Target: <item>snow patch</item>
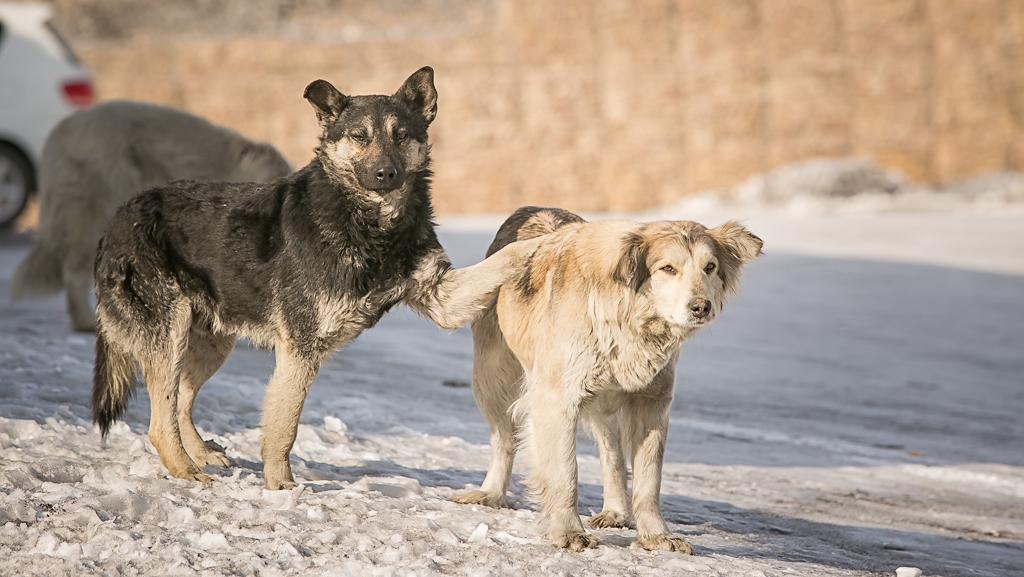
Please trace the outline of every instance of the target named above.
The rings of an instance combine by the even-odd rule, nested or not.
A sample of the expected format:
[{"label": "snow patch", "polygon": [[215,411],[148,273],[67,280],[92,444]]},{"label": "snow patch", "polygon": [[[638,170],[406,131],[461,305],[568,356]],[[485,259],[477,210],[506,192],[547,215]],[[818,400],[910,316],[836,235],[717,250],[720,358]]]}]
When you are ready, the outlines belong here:
[{"label": "snow patch", "polygon": [[467,539],[467,542],[472,543],[479,543],[488,540],[487,538],[489,527],[483,523],[479,523],[474,529]]},{"label": "snow patch", "polygon": [[423,489],[416,479],[404,477],[390,477],[384,478],[366,477],[353,484],[353,488],[365,491],[377,492],[386,497],[398,499],[407,498],[423,494]]},{"label": "snow patch", "polygon": [[207,532],[203,532],[200,536],[191,538],[190,542],[195,546],[206,551],[229,551],[231,548],[225,536],[221,533]]}]

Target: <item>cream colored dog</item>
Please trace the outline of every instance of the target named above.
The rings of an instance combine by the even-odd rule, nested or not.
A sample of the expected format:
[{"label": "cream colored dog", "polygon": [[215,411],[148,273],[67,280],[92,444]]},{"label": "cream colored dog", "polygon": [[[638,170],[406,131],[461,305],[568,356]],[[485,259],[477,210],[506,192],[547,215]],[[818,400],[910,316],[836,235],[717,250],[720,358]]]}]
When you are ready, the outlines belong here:
[{"label": "cream colored dog", "polygon": [[[588,425],[598,445],[603,470],[604,510],[590,519],[591,527],[624,526],[631,517],[636,523],[639,547],[693,553],[689,543],[669,533],[659,508],[661,473],[677,356],[683,340],[716,318],[729,294],[736,289],[742,266],[761,254],[762,240],[732,221],[711,230],[689,220],[643,223],[621,221],[589,223],[567,211],[529,207],[517,210],[501,227],[487,254],[512,242],[546,234],[522,276],[501,288],[496,304],[474,324],[474,397],[491,426],[492,462],[481,489],[456,496],[457,502],[503,506],[518,435],[529,455],[528,482],[548,522],[548,537],[556,546],[579,551],[597,544],[585,531],[577,510],[576,434],[579,421]],[[627,497],[627,479],[623,440],[631,452],[633,472],[632,502]]]}]

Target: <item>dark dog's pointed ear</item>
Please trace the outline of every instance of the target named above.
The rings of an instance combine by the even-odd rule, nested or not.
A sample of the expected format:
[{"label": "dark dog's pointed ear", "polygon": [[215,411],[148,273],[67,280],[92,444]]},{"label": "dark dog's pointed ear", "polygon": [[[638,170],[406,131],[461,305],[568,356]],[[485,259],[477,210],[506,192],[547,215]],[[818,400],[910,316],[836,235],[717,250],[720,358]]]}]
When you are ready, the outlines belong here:
[{"label": "dark dog's pointed ear", "polygon": [[319,79],[312,82],[305,88],[303,96],[312,104],[316,112],[318,120],[323,124],[336,120],[348,102],[348,97],[341,93],[329,81]]},{"label": "dark dog's pointed ear", "polygon": [[715,228],[708,230],[708,234],[727,252],[741,263],[745,264],[762,254],[763,241],[737,222],[730,221]]},{"label": "dark dog's pointed ear", "polygon": [[437,94],[434,84],[434,73],[432,67],[426,66],[412,74],[393,96],[407,106],[409,110],[420,115],[429,126],[437,114]]},{"label": "dark dog's pointed ear", "polygon": [[648,252],[646,242],[641,234],[634,232],[627,235],[624,239],[619,259],[613,271],[613,279],[632,288],[637,293],[650,276],[646,261]]}]

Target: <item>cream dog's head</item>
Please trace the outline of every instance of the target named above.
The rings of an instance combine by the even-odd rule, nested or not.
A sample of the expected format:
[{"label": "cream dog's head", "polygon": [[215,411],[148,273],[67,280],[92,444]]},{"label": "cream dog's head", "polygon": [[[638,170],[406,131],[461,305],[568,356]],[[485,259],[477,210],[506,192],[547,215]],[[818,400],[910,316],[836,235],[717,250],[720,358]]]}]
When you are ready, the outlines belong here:
[{"label": "cream dog's head", "polygon": [[737,288],[741,267],[761,254],[762,240],[737,223],[729,222],[711,230],[693,221],[666,221],[647,224],[624,238],[621,254],[613,272],[615,280],[625,284],[638,293],[647,295],[652,299],[657,315],[672,325],[694,328],[710,323],[723,308],[726,298]]}]

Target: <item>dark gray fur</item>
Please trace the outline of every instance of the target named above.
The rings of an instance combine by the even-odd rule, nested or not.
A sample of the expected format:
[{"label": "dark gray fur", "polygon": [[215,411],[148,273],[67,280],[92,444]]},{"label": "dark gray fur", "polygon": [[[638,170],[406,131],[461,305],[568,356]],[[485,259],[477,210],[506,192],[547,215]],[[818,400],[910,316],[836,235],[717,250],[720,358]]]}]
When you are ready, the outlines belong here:
[{"label": "dark gray fur", "polygon": [[[432,71],[426,67],[415,74],[392,96],[345,96],[325,81],[315,81],[305,91],[324,129],[315,159],[294,174],[265,184],[179,181],[141,193],[121,208],[100,243],[95,268],[99,320],[92,417],[105,435],[113,421],[121,416],[130,396],[132,375],[109,369],[133,358],[145,367],[147,355],[176,355],[165,341],[176,338],[175,316],[186,306],[193,341],[206,335],[253,338],[258,344],[281,346],[315,372],[326,355],[374,325],[392,306],[405,301],[421,313],[439,300],[437,284],[451,267],[435,234],[432,216],[427,128],[437,111]],[[378,166],[392,166],[398,176],[390,187],[372,180]],[[347,302],[341,314],[325,319],[318,311],[318,302]],[[406,166],[410,150],[423,151],[421,164]]]}]

